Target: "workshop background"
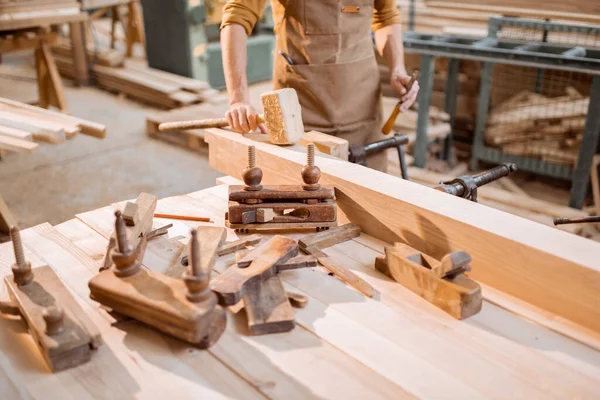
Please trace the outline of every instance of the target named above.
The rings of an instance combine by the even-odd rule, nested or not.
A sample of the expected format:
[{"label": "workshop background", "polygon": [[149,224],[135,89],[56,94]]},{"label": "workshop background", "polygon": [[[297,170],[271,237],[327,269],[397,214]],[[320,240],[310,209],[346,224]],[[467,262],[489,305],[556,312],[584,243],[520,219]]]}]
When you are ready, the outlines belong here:
[{"label": "workshop background", "polygon": [[[191,192],[212,186],[220,174],[210,168],[202,130],[158,132],[160,122],[221,117],[228,108],[219,39],[219,27],[224,1],[144,0],[23,0],[0,2],[0,213],[23,229],[47,221],[54,225],[76,214],[148,192],[162,197]],[[406,156],[409,180],[430,186],[506,162],[516,162],[519,172],[479,189],[479,202],[553,227],[553,217],[577,218],[600,214],[598,135],[600,130],[600,111],[600,2],[581,0],[568,1],[462,0],[448,1],[398,0],[405,32],[406,64],[409,73],[418,70],[421,89],[418,104],[397,118],[393,131],[410,136]],[[273,23],[269,5],[248,41],[248,74],[252,103],[260,110],[260,93],[270,90],[274,52]],[[381,84],[384,95],[384,118],[388,117],[398,100],[389,85],[388,70],[381,61]],[[597,224],[579,224],[554,227],[599,241]],[[389,173],[400,175],[398,151],[388,149]],[[53,110],[50,114],[30,105]]]}]

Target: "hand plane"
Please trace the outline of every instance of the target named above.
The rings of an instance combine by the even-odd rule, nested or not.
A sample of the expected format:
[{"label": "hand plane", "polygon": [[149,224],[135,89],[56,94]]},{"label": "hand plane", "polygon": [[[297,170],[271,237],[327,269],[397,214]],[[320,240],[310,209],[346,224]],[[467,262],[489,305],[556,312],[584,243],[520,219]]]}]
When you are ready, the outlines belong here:
[{"label": "hand plane", "polygon": [[25,258],[18,228],[12,227],[10,231],[16,261],[12,268],[13,275],[4,278],[12,304],[3,303],[0,308],[2,313],[20,315],[27,325],[30,333],[38,346],[42,354],[52,371],[56,372],[77,366],[90,360],[94,351],[102,344],[100,332],[61,280],[50,266],[44,266],[32,269],[30,264]]},{"label": "hand plane", "polygon": [[143,269],[139,259],[139,246],[135,251],[131,249],[124,221],[117,210],[115,226],[117,246],[110,254],[115,267],[102,271],[89,281],[90,298],[117,312],[145,323],[163,332],[203,348],[211,347],[220,337],[226,326],[226,313],[217,303],[217,296],[209,289],[209,283],[211,271],[202,269],[200,246],[197,239],[197,231],[192,231],[190,242],[190,267],[182,280]]},{"label": "hand plane", "polygon": [[385,257],[377,257],[375,265],[376,269],[383,273],[446,312],[459,319],[464,319],[476,314],[481,310],[482,304],[481,288],[477,282],[463,274],[470,270],[469,264],[472,259],[466,252],[460,251],[449,254],[439,261],[430,256],[420,252],[409,246],[401,243],[395,243],[394,247],[385,247]]}]

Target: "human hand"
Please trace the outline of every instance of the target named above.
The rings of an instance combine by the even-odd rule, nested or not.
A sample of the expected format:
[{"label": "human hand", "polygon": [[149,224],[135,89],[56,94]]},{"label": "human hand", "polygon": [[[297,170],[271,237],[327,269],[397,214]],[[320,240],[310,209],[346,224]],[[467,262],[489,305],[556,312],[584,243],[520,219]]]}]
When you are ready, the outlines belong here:
[{"label": "human hand", "polygon": [[392,88],[401,95],[401,103],[400,111],[405,112],[416,101],[419,88],[419,82],[415,80],[409,92],[408,89],[408,85],[411,79],[411,76],[407,74],[404,67],[400,67],[393,70],[391,74],[390,80]]},{"label": "human hand", "polygon": [[226,113],[226,118],[229,125],[234,131],[242,134],[256,131],[257,127],[263,134],[267,134],[267,129],[265,123],[258,123],[257,117],[258,116],[253,106],[249,104],[241,102],[230,104],[230,108]]}]

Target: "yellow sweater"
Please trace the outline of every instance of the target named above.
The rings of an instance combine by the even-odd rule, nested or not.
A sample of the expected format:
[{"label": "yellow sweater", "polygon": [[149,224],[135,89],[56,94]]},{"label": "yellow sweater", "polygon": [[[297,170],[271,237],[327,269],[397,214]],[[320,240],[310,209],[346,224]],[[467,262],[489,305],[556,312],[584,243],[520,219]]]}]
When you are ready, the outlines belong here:
[{"label": "yellow sweater", "polygon": [[[221,29],[227,25],[236,24],[243,26],[247,33],[250,34],[254,26],[262,14],[265,6],[266,0],[228,0],[224,8]],[[386,26],[400,23],[400,15],[396,4],[396,0],[374,0],[374,15],[372,23],[373,32]],[[284,16],[276,14],[278,10],[282,10],[282,8],[273,9],[273,18],[276,22]],[[320,0],[308,0],[311,1],[322,1]]]}]

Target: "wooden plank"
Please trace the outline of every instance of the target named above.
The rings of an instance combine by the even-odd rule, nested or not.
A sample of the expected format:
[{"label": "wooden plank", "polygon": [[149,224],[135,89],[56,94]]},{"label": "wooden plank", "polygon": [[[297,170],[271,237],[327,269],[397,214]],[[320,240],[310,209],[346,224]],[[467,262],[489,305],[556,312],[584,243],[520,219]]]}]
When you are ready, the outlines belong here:
[{"label": "wooden plank", "polygon": [[104,125],[90,121],[63,114],[62,113],[44,109],[26,104],[8,99],[0,97],[0,103],[40,113],[46,116],[56,118],[57,120],[64,121],[69,124],[75,124],[81,127],[82,133],[88,135],[101,139],[105,137],[106,133],[106,128]]},{"label": "wooden plank", "polygon": [[0,31],[24,29],[42,26],[47,26],[71,22],[78,21],[83,21],[87,19],[87,13],[80,13],[78,8],[71,8],[73,9],[61,10],[64,11],[56,15],[36,16],[31,16],[23,15],[22,17],[9,19],[4,19],[0,20]]},{"label": "wooden plank", "polygon": [[[281,272],[286,290],[301,291],[310,297],[306,310],[296,310],[297,323],[391,380],[420,397],[435,398],[458,393],[468,397],[493,397],[509,386],[513,397],[529,398],[550,393],[554,396],[576,396],[577,390],[586,390],[590,395],[596,391],[600,359],[596,363],[587,357],[598,357],[598,353],[558,335],[487,303],[481,313],[471,318],[470,323],[458,323],[434,308],[405,289],[373,270],[373,259],[380,253],[369,249],[384,247],[363,235],[360,242],[347,242],[325,250],[333,259],[351,269],[372,284],[382,296],[376,300],[366,299],[336,279],[328,278],[326,272],[319,268],[311,271]],[[161,200],[160,207],[173,212],[188,213],[199,208],[212,213],[215,221],[226,209],[227,187],[217,187],[182,196]],[[231,257],[221,257],[216,266],[217,271],[223,271],[233,262]],[[289,236],[300,238],[303,234],[293,234]],[[586,379],[593,379],[593,383],[584,383]],[[472,388],[468,393],[464,382]],[[546,384],[550,378],[553,383],[550,387]],[[437,385],[431,385],[431,379],[435,379]],[[458,387],[456,379],[463,381]],[[490,384],[490,375],[495,378]]]},{"label": "wooden plank", "polygon": [[58,34],[55,32],[48,32],[41,34],[37,34],[32,37],[29,37],[25,35],[18,35],[12,38],[0,37],[0,54],[18,51],[31,50],[36,48],[43,42],[52,44],[58,42]]},{"label": "wooden plank", "polygon": [[41,141],[53,144],[60,144],[66,140],[66,133],[64,129],[59,129],[47,127],[44,127],[44,123],[33,119],[26,116],[14,113],[11,113],[0,110],[0,125],[29,132],[31,133],[34,140]]},{"label": "wooden plank", "polygon": [[26,153],[30,153],[37,149],[39,145],[36,143],[11,137],[0,135],[0,148],[3,149],[12,151],[17,152]]},{"label": "wooden plank", "polygon": [[317,131],[305,132],[304,136],[298,141],[298,144],[305,147],[309,143],[313,143],[318,151],[348,161],[349,142],[347,140],[330,135],[325,134]]},{"label": "wooden plank", "polygon": [[32,133],[24,130],[23,130],[0,125],[0,135],[8,136],[23,140],[30,141],[34,140],[33,139]]},{"label": "wooden plank", "polygon": [[[420,251],[439,258],[452,251],[464,250],[473,257],[473,278],[499,290],[596,331],[600,331],[600,309],[591,305],[600,301],[600,293],[593,288],[600,286],[600,268],[594,255],[600,251],[600,244],[539,225],[523,219],[442,193],[410,182],[359,166],[332,159],[319,158],[317,163],[322,171],[321,183],[335,185],[338,205],[350,220],[360,226],[362,231],[388,242],[403,241]],[[210,164],[212,168],[225,173],[235,175],[245,167],[249,144],[256,147],[258,164],[269,179],[269,183],[283,184],[299,173],[305,163],[304,154],[267,144],[255,142],[234,133],[216,129],[207,130],[205,138],[209,144]]]},{"label": "wooden plank", "polygon": [[64,88],[52,54],[47,44],[42,42],[39,47],[41,51],[45,65],[47,69],[49,89],[53,100],[51,104],[55,106],[60,110],[67,113],[67,104],[64,92]]}]

